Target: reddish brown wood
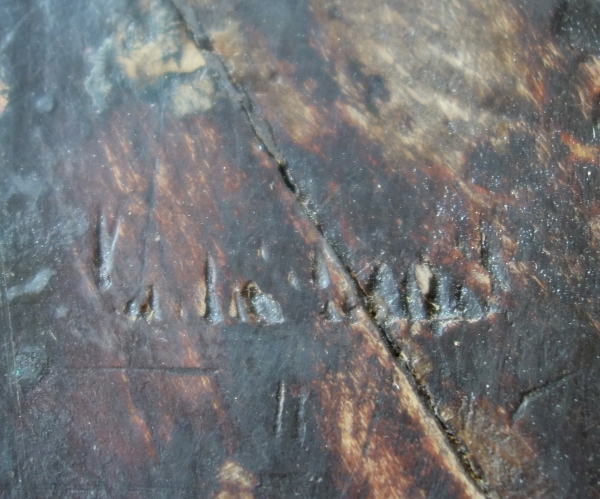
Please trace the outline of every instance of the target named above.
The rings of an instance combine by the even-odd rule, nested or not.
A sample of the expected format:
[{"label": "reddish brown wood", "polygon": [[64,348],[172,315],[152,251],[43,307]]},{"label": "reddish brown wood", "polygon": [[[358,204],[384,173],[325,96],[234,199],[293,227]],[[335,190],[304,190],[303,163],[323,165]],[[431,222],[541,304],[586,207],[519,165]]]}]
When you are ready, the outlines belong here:
[{"label": "reddish brown wood", "polygon": [[156,0],[93,2],[48,1],[0,5],[0,161],[2,322],[0,464],[0,487],[5,497],[391,497],[598,497],[598,337],[597,307],[598,203],[598,9],[587,2],[434,3],[388,2],[217,2]]}]

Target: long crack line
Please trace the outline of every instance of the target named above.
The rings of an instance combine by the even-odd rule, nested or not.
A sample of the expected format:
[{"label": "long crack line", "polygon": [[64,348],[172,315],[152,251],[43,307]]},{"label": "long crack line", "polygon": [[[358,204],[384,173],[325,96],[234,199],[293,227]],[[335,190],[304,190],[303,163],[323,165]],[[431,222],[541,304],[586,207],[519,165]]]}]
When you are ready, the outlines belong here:
[{"label": "long crack line", "polygon": [[334,241],[330,240],[325,232],[323,225],[318,219],[317,211],[311,208],[313,204],[310,198],[300,191],[290,172],[288,163],[276,144],[271,127],[268,122],[254,112],[252,102],[246,91],[235,84],[224,62],[213,50],[209,37],[191,9],[179,0],[171,0],[192,38],[200,49],[205,51],[206,64],[219,74],[232,100],[240,104],[250,127],[265,150],[278,164],[280,174],[285,185],[295,197],[305,215],[322,237],[322,242],[344,270],[349,281],[353,283],[355,292],[365,312],[379,332],[381,338],[387,349],[409,375],[410,380],[421,401],[435,420],[442,431],[446,434],[448,442],[468,476],[470,476],[486,497],[491,497],[489,484],[481,470],[477,469],[469,457],[469,452],[465,444],[461,441],[440,416],[434,404],[434,398],[424,382],[420,380],[403,355],[400,347],[390,338],[383,325],[377,321],[370,309],[368,295],[359,282],[355,274]]}]

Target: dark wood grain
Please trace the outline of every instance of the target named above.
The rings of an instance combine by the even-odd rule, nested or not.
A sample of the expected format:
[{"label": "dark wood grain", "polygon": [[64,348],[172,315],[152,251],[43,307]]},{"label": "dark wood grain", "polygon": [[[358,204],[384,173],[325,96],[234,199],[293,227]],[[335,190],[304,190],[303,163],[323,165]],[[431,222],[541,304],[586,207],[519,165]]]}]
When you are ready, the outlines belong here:
[{"label": "dark wood grain", "polygon": [[599,218],[598,189],[600,54],[596,35],[600,12],[593,3],[438,1],[425,5],[402,2],[283,2],[162,0],[78,2],[5,2],[0,8],[0,162],[2,314],[0,482],[3,497],[356,497],[583,497],[598,497],[599,323],[597,319]]},{"label": "dark wood grain", "polygon": [[426,497],[438,490],[448,497],[481,497],[434,418],[421,403],[411,377],[386,348],[333,251],[305,215],[253,129],[235,89],[213,55],[196,46],[171,3],[141,2],[23,4],[14,2],[4,6],[2,78],[9,90],[0,121],[2,148],[2,250],[3,410],[1,477],[3,497]]},{"label": "dark wood grain", "polygon": [[600,11],[591,2],[438,2],[422,5],[409,2],[282,2],[270,9],[261,9],[258,2],[221,3],[218,7],[177,0],[192,32],[207,34],[235,84],[249,96],[248,110],[272,125],[274,154],[297,197],[358,285],[374,319],[407,362],[436,413],[490,493],[510,497],[596,497],[598,493],[598,435],[593,415],[598,407],[598,325],[597,319],[598,259],[597,216],[598,110],[598,31]]}]

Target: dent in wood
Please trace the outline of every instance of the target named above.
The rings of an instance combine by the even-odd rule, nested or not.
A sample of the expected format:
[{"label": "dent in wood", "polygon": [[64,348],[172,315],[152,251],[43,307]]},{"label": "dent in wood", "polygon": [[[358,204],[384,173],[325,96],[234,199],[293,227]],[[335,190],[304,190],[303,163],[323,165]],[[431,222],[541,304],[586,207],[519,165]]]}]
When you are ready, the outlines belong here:
[{"label": "dent in wood", "polygon": [[267,324],[279,324],[285,321],[280,304],[274,299],[272,295],[262,292],[256,283],[250,282],[244,289],[243,293],[249,305],[249,309],[256,319]]}]

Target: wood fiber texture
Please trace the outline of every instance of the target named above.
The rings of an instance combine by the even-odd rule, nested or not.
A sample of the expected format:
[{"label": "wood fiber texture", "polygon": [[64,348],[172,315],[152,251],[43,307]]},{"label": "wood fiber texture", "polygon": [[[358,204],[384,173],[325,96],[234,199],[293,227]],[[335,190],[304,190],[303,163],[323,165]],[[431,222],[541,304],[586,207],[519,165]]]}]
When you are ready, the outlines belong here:
[{"label": "wood fiber texture", "polygon": [[600,498],[600,40],[600,7],[591,1],[517,0],[412,1],[235,0],[9,0],[0,4],[0,328],[2,335],[0,362],[0,496],[10,498],[564,498]]}]

